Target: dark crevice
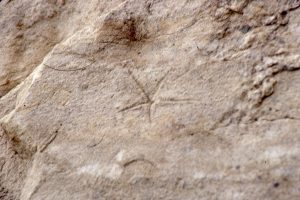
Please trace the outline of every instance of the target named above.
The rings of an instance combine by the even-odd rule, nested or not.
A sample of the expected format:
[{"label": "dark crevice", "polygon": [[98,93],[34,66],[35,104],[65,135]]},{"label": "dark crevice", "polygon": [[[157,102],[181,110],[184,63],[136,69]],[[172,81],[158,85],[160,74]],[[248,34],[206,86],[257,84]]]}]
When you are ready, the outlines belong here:
[{"label": "dark crevice", "polygon": [[[3,186],[2,185],[0,181],[0,199],[3,200],[15,200],[17,199],[14,195],[13,193]],[[1,178],[0,180],[1,182]]]},{"label": "dark crevice", "polygon": [[0,124],[0,129],[1,127],[4,132],[4,134],[8,137],[12,150],[13,151],[15,155],[24,160],[29,160],[32,158],[36,151],[36,149],[35,147],[31,147],[29,146],[16,135],[18,134],[12,131],[8,131],[4,124]]}]

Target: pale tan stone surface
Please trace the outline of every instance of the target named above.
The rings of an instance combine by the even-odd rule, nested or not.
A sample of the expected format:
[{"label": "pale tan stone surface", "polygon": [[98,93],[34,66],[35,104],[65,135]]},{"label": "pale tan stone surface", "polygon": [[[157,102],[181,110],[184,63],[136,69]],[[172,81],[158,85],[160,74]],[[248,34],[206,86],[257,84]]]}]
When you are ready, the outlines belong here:
[{"label": "pale tan stone surface", "polygon": [[0,104],[0,198],[28,200],[107,199],[252,199],[300,199],[300,97],[300,59],[299,44],[300,2],[270,0],[264,1],[186,0],[182,1],[168,0],[60,1],[29,1],[14,0],[0,2],[1,49],[0,56],[1,95]]}]

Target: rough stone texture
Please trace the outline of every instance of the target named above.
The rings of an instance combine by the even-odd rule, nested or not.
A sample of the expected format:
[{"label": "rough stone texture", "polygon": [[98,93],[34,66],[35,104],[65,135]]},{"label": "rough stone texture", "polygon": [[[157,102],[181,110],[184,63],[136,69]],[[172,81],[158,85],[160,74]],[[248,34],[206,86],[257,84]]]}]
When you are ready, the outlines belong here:
[{"label": "rough stone texture", "polygon": [[300,36],[300,2],[296,0],[126,0],[93,0],[89,1],[73,0],[3,0],[0,4],[0,126],[0,199],[42,200],[96,199],[212,199],[233,200],[248,199],[300,199]]}]

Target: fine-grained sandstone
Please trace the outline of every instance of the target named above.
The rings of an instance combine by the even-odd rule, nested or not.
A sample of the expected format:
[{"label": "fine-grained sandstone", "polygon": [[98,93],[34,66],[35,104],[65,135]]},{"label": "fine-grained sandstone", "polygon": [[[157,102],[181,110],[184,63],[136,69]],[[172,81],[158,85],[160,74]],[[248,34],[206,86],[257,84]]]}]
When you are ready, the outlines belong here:
[{"label": "fine-grained sandstone", "polygon": [[300,2],[296,0],[125,0],[93,0],[89,1],[75,0],[2,0],[0,6],[0,199],[8,200],[131,199],[203,199],[246,200],[250,199],[269,200],[300,199],[300,33]]}]

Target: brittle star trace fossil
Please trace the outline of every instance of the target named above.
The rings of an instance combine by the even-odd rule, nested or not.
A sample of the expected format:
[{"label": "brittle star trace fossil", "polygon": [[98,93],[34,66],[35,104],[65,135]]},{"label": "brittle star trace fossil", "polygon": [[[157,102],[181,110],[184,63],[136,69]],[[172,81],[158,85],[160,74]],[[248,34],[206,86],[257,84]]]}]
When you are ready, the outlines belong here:
[{"label": "brittle star trace fossil", "polygon": [[[155,98],[159,91],[163,83],[163,82],[167,76],[169,74],[170,70],[166,72],[164,76],[158,80],[158,81],[155,88],[151,93],[153,94],[151,98],[151,94],[147,93],[144,86],[137,78],[133,73],[132,71],[128,69],[128,73],[135,83],[140,90],[142,94],[146,99],[145,101],[138,101],[127,106],[118,111],[121,112],[128,111],[142,106],[147,105],[147,111],[148,119],[151,124],[152,120],[152,112],[155,112],[155,105],[159,103]],[[169,98],[165,98],[163,99],[159,99],[161,100],[167,104],[168,103],[184,103],[199,102],[199,100],[195,99],[183,99]],[[151,110],[154,109],[154,111]]]}]

